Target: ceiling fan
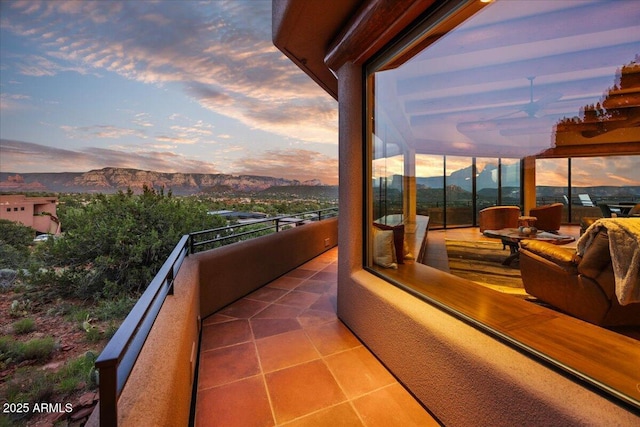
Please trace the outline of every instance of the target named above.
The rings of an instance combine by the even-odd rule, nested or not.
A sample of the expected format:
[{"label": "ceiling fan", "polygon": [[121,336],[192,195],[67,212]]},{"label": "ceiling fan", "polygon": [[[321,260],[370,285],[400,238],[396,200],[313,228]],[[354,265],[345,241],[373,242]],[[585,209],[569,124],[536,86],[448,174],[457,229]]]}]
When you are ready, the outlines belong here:
[{"label": "ceiling fan", "polygon": [[[512,112],[486,120],[459,123],[456,129],[462,133],[469,133],[481,131],[486,131],[523,128],[523,127],[544,124],[542,123],[531,123],[535,119],[540,119],[544,117],[543,110],[545,106],[560,99],[562,95],[558,93],[550,93],[534,101],[534,76],[528,77],[530,92],[529,102],[521,106]],[[513,117],[519,114],[521,114],[517,117]]]}]

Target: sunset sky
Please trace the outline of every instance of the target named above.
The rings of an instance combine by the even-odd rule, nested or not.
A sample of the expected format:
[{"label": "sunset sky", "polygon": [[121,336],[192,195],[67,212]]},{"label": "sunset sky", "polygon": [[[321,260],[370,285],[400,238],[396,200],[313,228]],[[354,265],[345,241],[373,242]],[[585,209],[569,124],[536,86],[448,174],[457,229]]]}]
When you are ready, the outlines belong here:
[{"label": "sunset sky", "polygon": [[123,167],[169,172],[252,174],[304,180],[317,178],[327,184],[337,184],[337,103],[274,47],[271,41],[271,1],[167,1],[153,2],[131,1],[1,1],[0,6],[0,172],[80,172],[106,167]]}]

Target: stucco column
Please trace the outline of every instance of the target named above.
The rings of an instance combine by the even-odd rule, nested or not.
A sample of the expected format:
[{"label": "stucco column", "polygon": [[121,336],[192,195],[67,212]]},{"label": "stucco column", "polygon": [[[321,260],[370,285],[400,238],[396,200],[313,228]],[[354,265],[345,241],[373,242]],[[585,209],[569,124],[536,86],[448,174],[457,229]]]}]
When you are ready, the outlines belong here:
[{"label": "stucco column", "polygon": [[348,62],[337,69],[339,102],[339,198],[340,202],[339,225],[339,278],[348,278],[351,273],[363,267],[363,225],[366,221],[363,217],[363,193],[364,161],[362,94],[362,67]]}]

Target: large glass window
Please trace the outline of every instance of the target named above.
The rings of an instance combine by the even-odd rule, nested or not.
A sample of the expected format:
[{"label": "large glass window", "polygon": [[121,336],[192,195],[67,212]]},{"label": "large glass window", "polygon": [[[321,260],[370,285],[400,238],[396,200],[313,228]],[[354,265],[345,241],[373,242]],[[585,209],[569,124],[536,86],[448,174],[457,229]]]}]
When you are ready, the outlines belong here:
[{"label": "large glass window", "polygon": [[632,206],[636,204],[640,198],[640,156],[634,155],[627,156],[609,156],[543,159],[536,159],[536,205],[542,205],[560,202],[564,204],[563,213],[563,221],[574,224],[579,224],[584,217],[609,217],[624,216],[626,205]]},{"label": "large glass window", "polygon": [[[640,202],[640,128],[637,124],[640,113],[640,8],[635,1],[530,0],[498,1],[441,2],[425,20],[366,66],[367,143],[370,175],[366,190],[369,222],[404,226],[405,240],[420,238],[415,225],[428,216],[431,229],[477,226],[481,209],[502,205],[516,206],[516,220],[527,221],[525,207],[563,203],[563,223],[579,224],[583,217],[599,216],[600,206]],[[404,251],[396,242],[390,246],[380,237],[396,231],[369,223],[366,250],[367,267],[396,284],[411,279],[411,260],[403,263]],[[478,266],[483,262],[481,244],[475,253]],[[380,259],[381,249],[396,251]],[[490,289],[506,288],[510,284],[498,284]],[[510,260],[517,259],[517,243]],[[420,247],[420,242],[412,242],[414,248]]]}]

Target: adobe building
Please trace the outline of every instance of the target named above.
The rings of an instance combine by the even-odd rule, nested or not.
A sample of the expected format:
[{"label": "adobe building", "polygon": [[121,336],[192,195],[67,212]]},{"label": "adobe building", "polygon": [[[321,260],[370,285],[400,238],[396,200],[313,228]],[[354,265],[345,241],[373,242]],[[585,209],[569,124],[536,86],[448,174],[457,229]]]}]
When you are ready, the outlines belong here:
[{"label": "adobe building", "polygon": [[39,233],[60,234],[61,230],[60,222],[57,217],[56,208],[58,200],[57,197],[28,197],[24,195],[0,195],[0,219],[4,219],[19,223],[32,228]]},{"label": "adobe building", "polygon": [[[443,180],[462,164],[472,172],[467,177],[475,196],[477,175],[487,159],[496,160],[496,204],[518,204],[523,215],[536,206],[536,179],[541,180],[543,166],[556,165],[564,171],[558,182],[567,182],[568,196],[578,174],[593,174],[604,165],[627,162],[634,171],[640,164],[640,78],[640,2],[516,1],[353,0],[337,1],[273,0],[273,40],[275,45],[339,103],[339,221],[338,316],[443,425],[637,425],[640,405],[640,348],[635,341],[596,325],[532,303],[487,289],[420,263],[382,265],[377,256],[375,222],[402,228],[415,256],[429,251],[427,229],[477,226],[477,209],[469,209],[468,217],[460,217],[444,182],[442,218],[428,220],[418,213],[419,177],[428,177],[439,168]],[[567,205],[563,223],[578,225],[582,215],[577,205]],[[511,201],[513,189],[501,184],[514,181],[521,190]],[[394,259],[401,263],[402,254],[396,250]]]}]

